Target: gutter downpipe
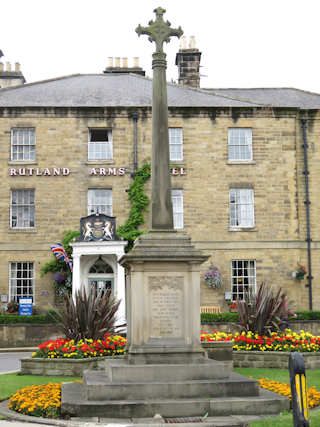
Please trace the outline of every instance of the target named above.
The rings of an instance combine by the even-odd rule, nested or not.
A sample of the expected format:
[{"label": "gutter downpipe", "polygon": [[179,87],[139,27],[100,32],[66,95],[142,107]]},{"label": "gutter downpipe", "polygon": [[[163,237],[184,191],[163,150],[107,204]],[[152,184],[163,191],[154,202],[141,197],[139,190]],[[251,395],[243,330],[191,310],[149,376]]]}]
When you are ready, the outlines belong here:
[{"label": "gutter downpipe", "polygon": [[137,134],[137,128],[138,114],[139,113],[136,112],[132,113],[133,125],[134,131],[134,135],[133,154],[133,175],[135,174],[138,168],[138,153]]},{"label": "gutter downpipe", "polygon": [[312,281],[313,277],[312,274],[311,251],[311,244],[312,238],[311,240],[310,223],[310,204],[311,204],[309,196],[309,180],[308,157],[308,149],[306,131],[307,119],[301,119],[301,124],[303,136],[303,144],[302,146],[304,150],[304,165],[305,185],[305,197],[306,215],[307,235],[306,242],[307,240],[308,262],[308,277],[307,275],[308,284],[305,286],[308,287],[309,292],[309,309],[312,310]]}]

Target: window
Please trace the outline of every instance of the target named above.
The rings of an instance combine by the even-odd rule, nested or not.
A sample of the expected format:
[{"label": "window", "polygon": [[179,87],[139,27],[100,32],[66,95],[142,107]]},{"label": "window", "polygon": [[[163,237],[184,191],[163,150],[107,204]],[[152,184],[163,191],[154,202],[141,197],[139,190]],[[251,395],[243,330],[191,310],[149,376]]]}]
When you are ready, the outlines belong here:
[{"label": "window", "polygon": [[231,161],[248,161],[252,160],[252,129],[248,128],[228,128],[228,159]]},{"label": "window", "polygon": [[183,190],[179,189],[174,189],[173,188],[172,193],[173,216],[174,229],[183,229],[184,225],[183,204]]},{"label": "window", "polygon": [[33,297],[34,293],[34,266],[33,262],[11,262],[9,265],[10,296],[10,301],[14,301],[19,302],[19,297]]},{"label": "window", "polygon": [[254,198],[253,189],[230,189],[230,227],[245,227],[247,228],[254,227]]},{"label": "window", "polygon": [[11,190],[11,228],[30,228],[35,226],[35,201],[34,192],[33,188],[28,190]]},{"label": "window", "polygon": [[182,161],[183,159],[183,137],[182,128],[169,128],[169,143],[170,161]]},{"label": "window", "polygon": [[109,160],[113,158],[112,135],[112,130],[104,128],[98,129],[89,129],[88,155],[88,160]]},{"label": "window", "polygon": [[245,294],[253,295],[256,291],[256,269],[255,260],[232,260],[231,270],[232,269],[231,275],[232,285],[232,300],[234,301],[238,299],[243,301]]},{"label": "window", "polygon": [[35,130],[31,128],[16,128],[11,130],[11,160],[16,161],[31,161],[35,160]]},{"label": "window", "polygon": [[112,217],[112,190],[108,189],[89,189],[88,192],[88,215],[95,213],[99,213],[107,215]]}]

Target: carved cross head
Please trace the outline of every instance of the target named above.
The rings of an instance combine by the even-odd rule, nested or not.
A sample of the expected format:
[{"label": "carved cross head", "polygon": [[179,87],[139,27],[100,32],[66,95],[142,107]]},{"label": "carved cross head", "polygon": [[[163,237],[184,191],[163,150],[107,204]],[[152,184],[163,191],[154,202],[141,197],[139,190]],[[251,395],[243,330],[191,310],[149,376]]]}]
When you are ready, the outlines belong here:
[{"label": "carved cross head", "polygon": [[182,36],[183,32],[180,26],[176,29],[170,28],[172,24],[168,21],[165,22],[162,15],[166,12],[164,8],[159,7],[154,10],[154,12],[156,15],[156,21],[149,21],[149,27],[142,27],[139,23],[139,25],[136,29],[137,35],[145,34],[149,36],[149,41],[152,42],[154,41],[156,44],[156,52],[163,53],[163,42],[170,42],[170,37],[176,36],[179,38]]}]

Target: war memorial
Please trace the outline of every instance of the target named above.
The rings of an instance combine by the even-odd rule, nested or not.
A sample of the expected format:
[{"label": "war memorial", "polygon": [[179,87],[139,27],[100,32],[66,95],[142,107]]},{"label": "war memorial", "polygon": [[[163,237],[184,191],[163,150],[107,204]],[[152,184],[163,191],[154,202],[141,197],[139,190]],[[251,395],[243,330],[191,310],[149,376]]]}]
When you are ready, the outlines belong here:
[{"label": "war memorial", "polygon": [[119,263],[126,271],[126,292],[128,335],[128,351],[125,358],[107,360],[103,371],[85,371],[82,384],[76,383],[64,384],[62,391],[62,412],[80,417],[97,416],[113,419],[128,418],[151,419],[155,416],[164,423],[164,418],[213,416],[277,414],[284,407],[286,400],[271,392],[259,390],[257,382],[233,373],[225,363],[209,359],[200,344],[199,308],[200,304],[200,266],[208,257],[195,247],[187,233],[173,229],[169,166],[168,117],[166,78],[166,55],[163,50],[163,42],[169,42],[171,37],[183,35],[181,28],[174,29],[163,18],[165,10],[159,7],[155,10],[156,20],[150,21],[148,27],[137,26],[136,32],[140,35],[147,35],[156,47],[153,58],[152,137],[152,185],[150,231],[139,238],[130,252],[121,256]]}]

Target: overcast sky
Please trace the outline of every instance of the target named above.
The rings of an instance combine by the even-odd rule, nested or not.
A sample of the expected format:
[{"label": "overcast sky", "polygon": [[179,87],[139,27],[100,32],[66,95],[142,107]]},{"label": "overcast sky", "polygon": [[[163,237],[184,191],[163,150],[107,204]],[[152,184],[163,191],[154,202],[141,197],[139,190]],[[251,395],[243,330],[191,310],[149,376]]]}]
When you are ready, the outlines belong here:
[{"label": "overcast sky", "polygon": [[[109,56],[129,57],[129,66],[133,56],[139,56],[141,65],[151,78],[151,55],[154,48],[146,36],[138,37],[134,30],[138,24],[145,26],[154,16],[153,9],[159,5],[166,9],[165,19],[169,20],[174,28],[180,25],[186,36],[195,35],[198,49],[202,52],[201,87],[294,87],[320,93],[320,0],[116,0],[8,0],[1,3],[0,46],[4,54],[3,62],[20,62],[22,71],[29,82],[78,73],[100,73],[107,65]],[[174,64],[180,41],[174,37],[165,47],[168,63],[167,80],[177,80],[177,68]]]}]

